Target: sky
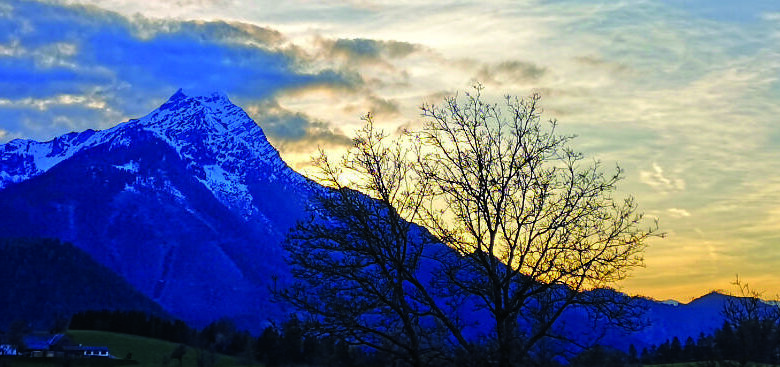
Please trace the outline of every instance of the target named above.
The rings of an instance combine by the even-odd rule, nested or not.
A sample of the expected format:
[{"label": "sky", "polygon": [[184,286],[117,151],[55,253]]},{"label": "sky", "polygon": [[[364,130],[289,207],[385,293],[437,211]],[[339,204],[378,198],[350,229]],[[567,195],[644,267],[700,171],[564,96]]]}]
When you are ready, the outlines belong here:
[{"label": "sky", "polygon": [[67,132],[106,128],[154,110],[179,88],[192,91],[222,91],[255,119],[290,166],[305,173],[318,146],[337,156],[347,148],[363,114],[372,111],[379,126],[389,132],[421,125],[420,104],[441,102],[444,97],[469,90],[476,81],[484,85],[487,98],[499,101],[501,95],[541,94],[545,119],[558,119],[560,131],[577,135],[572,147],[607,166],[618,164],[626,171],[618,195],[633,195],[648,218],[657,218],[666,238],[649,240],[644,266],[618,287],[628,293],[685,302],[713,290],[731,290],[736,275],[769,298],[780,295],[780,4],[776,1],[647,0],[443,1],[205,0],[72,0],[30,1],[0,0],[0,145],[18,137],[44,141]]}]

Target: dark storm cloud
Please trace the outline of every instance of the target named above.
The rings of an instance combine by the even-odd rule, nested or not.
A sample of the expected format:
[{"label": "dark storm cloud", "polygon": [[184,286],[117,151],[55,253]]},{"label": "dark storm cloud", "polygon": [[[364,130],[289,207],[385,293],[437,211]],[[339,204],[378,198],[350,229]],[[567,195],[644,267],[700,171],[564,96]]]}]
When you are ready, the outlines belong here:
[{"label": "dark storm cloud", "polygon": [[[0,99],[14,103],[25,99],[48,100],[64,94],[84,96],[104,102],[112,108],[112,112],[102,111],[103,117],[136,116],[148,112],[178,88],[222,91],[238,100],[255,100],[268,97],[284,89],[320,85],[347,87],[361,80],[353,75],[336,70],[304,72],[298,67],[307,61],[296,59],[296,53],[284,49],[285,38],[277,31],[241,23],[157,21],[138,17],[131,19],[106,11],[88,7],[72,7],[25,1],[10,1],[0,22]],[[75,121],[70,129],[85,128],[87,124],[95,124],[94,106],[71,106],[61,115],[50,116],[56,109],[45,106],[46,113],[32,109],[24,112],[25,104],[18,104],[14,112],[1,110],[9,107],[7,103],[0,105],[0,116],[12,120],[22,115],[31,125],[48,118],[61,116],[61,120]],[[46,139],[70,130],[56,129],[43,136],[34,126],[5,120],[2,126],[15,134]],[[118,121],[103,121],[110,125]]]}]

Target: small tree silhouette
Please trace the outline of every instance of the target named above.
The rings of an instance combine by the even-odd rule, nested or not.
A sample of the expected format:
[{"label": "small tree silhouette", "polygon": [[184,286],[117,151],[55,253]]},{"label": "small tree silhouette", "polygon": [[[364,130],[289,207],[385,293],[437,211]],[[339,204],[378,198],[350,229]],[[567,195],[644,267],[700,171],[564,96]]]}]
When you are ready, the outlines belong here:
[{"label": "small tree silhouette", "polygon": [[170,359],[174,359],[179,361],[179,367],[183,367],[183,358],[186,353],[187,349],[185,344],[180,344],[171,352],[170,357]]}]

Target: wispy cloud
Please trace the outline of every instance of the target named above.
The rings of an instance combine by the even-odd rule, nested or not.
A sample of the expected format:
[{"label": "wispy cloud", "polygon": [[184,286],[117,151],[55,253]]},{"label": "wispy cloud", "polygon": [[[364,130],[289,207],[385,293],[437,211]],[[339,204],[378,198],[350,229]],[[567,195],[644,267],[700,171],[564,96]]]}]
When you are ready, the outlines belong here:
[{"label": "wispy cloud", "polygon": [[669,208],[671,209],[667,209],[667,211],[670,215],[671,216],[677,218],[681,218],[690,217],[691,213],[688,211],[684,209],[678,208]]},{"label": "wispy cloud", "polygon": [[664,194],[673,191],[681,191],[685,189],[685,181],[679,178],[671,178],[666,176],[662,168],[656,163],[652,163],[652,171],[640,171],[640,181],[648,185],[657,191]]},{"label": "wispy cloud", "polygon": [[494,64],[483,64],[475,76],[476,80],[486,84],[493,84],[499,86],[508,83],[534,82],[538,80],[542,77],[546,70],[545,68],[529,62],[515,60],[511,61],[506,61]]}]

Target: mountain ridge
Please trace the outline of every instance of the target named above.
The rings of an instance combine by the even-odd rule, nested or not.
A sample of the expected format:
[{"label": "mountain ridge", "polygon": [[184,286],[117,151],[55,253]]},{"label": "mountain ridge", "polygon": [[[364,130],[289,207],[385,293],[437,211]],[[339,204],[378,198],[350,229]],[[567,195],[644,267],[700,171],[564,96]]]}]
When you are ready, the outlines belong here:
[{"label": "mountain ridge", "polygon": [[[158,108],[143,117],[126,121],[108,129],[69,133],[46,142],[17,139],[0,146],[0,232],[16,236],[55,237],[73,243],[116,272],[144,294],[160,304],[169,312],[198,327],[222,317],[230,317],[243,327],[257,331],[271,319],[283,319],[291,310],[270,301],[269,289],[290,278],[280,244],[288,230],[299,220],[306,217],[312,195],[325,189],[291,169],[267,140],[260,126],[222,93],[191,94],[180,89]],[[709,305],[704,313],[684,304],[672,305],[648,299],[649,319],[656,324],[644,332],[627,337],[617,333],[611,340],[625,350],[631,342],[641,345],[660,342],[674,335],[681,337],[710,331],[721,324],[716,304]],[[686,318],[704,315],[700,322],[688,322]]]}]

